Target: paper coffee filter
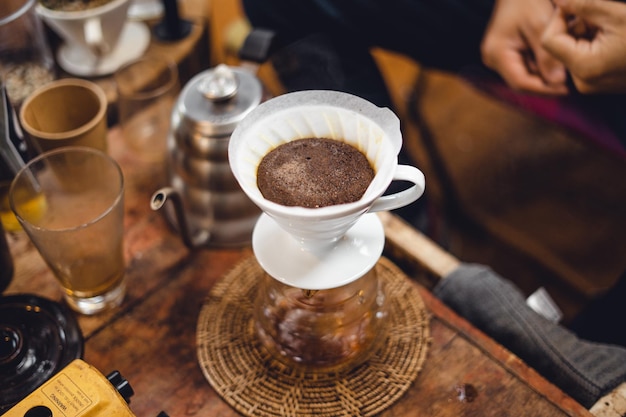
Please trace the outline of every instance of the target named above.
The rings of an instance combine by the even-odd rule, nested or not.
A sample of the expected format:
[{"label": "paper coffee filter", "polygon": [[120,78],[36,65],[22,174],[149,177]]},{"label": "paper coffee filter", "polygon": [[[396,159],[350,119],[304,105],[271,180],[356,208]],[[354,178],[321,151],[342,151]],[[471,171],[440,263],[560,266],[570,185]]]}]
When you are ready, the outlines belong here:
[{"label": "paper coffee filter", "polygon": [[[127,2],[126,0],[113,0],[103,4],[94,8],[90,8],[83,10],[70,10],[72,11],[57,10],[46,7],[42,4],[38,4],[37,13],[41,15],[45,18],[52,17],[63,20],[73,20],[89,18],[94,14],[94,10],[97,9],[99,13],[106,13],[118,7],[123,3]],[[130,1],[128,3],[130,6]]]},{"label": "paper coffee filter", "polygon": [[[383,193],[392,179],[402,141],[398,119],[390,110],[379,108],[364,100],[348,94],[328,91],[289,93],[275,98],[259,106],[244,119],[234,131],[229,144],[229,157],[232,170],[239,183],[252,200],[271,206],[280,206],[263,198],[257,186],[257,169],[262,158],[277,146],[294,140],[314,137],[332,139],[345,142],[359,149],[368,159],[377,174],[361,200],[365,200],[377,197]],[[316,216],[323,216],[327,207],[312,209],[290,207],[290,210],[314,211]],[[348,204],[358,205],[358,202]]]}]

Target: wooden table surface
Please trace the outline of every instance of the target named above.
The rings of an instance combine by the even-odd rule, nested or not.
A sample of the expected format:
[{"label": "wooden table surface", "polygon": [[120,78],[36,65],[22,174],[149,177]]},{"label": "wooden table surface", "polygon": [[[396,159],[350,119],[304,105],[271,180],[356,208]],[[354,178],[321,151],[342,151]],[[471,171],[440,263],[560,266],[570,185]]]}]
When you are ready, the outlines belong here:
[{"label": "wooden table surface", "polygon": [[[118,369],[136,391],[129,406],[137,416],[152,417],[163,410],[172,417],[190,415],[215,416],[238,416],[236,412],[218,396],[203,376],[196,355],[196,324],[201,305],[215,283],[241,260],[252,254],[251,248],[188,250],[168,225],[161,213],[151,211],[149,205],[150,195],[163,184],[162,168],[145,164],[124,147],[119,129],[113,127],[109,134],[110,153],[122,166],[126,180],[125,207],[125,253],[127,261],[128,294],[121,308],[92,317],[79,316],[78,320],[85,338],[84,360],[98,368],[104,374]],[[589,416],[588,411],[528,367],[516,357],[452,312],[416,282],[426,305],[431,314],[430,333],[432,339],[424,366],[413,385],[400,401],[384,412],[382,416]],[[29,293],[56,300],[62,299],[59,287],[48,268],[23,232],[7,235],[15,265],[15,277],[4,294]],[[457,388],[464,385],[472,387],[476,394],[472,401],[460,401]]]}]

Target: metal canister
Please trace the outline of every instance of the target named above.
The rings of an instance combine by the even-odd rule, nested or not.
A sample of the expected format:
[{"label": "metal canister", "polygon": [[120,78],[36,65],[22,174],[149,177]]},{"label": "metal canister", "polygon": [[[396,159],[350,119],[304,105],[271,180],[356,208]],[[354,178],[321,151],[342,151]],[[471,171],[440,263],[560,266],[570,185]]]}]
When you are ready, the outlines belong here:
[{"label": "metal canister", "polygon": [[[221,65],[196,75],[184,87],[173,109],[171,128],[168,139],[168,173],[170,186],[157,191],[152,197],[152,208],[156,210],[166,206],[166,217],[180,232],[186,244],[191,247],[204,246],[242,246],[250,243],[252,232],[261,210],[250,201],[241,189],[231,172],[227,153],[230,136],[237,125],[249,112],[260,104],[263,98],[262,84],[256,76],[242,68]],[[173,203],[165,206],[168,198]]]}]

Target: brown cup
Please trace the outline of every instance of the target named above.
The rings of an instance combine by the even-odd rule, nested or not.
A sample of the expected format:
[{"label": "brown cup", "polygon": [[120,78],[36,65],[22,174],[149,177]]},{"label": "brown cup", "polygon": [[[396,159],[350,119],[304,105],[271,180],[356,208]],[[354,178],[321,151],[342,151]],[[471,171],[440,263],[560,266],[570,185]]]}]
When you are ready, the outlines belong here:
[{"label": "brown cup", "polygon": [[107,152],[107,127],[106,123],[107,101],[104,91],[96,84],[86,80],[70,78],[54,81],[34,91],[24,102],[20,110],[19,118],[22,126],[33,144],[39,152],[44,152],[65,146],[87,146]]}]

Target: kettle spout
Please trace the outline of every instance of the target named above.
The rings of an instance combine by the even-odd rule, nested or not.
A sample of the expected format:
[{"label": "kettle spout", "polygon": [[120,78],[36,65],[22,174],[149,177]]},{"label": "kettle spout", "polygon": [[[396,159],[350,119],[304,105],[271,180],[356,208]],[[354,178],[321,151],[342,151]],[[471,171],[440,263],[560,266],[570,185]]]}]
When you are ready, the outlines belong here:
[{"label": "kettle spout", "polygon": [[156,191],[152,196],[150,204],[152,210],[157,211],[164,207],[167,201],[171,201],[173,207],[176,220],[183,242],[188,248],[193,249],[207,245],[211,234],[206,231],[201,231],[193,236],[192,235],[189,229],[183,205],[182,200],[178,191],[171,187],[165,187]]}]

